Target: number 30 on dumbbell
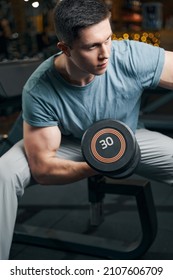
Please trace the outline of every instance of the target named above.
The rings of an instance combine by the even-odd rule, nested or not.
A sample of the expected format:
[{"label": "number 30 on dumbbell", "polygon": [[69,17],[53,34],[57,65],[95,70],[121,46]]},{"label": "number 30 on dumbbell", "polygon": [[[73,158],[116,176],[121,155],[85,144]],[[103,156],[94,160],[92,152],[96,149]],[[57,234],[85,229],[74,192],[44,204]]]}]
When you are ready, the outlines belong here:
[{"label": "number 30 on dumbbell", "polygon": [[96,170],[101,173],[109,177],[118,178],[124,178],[130,176],[135,170],[140,160],[140,150],[134,134],[128,126],[121,122],[111,119],[105,119],[97,122],[87,129],[82,138],[81,145],[82,153],[84,158],[89,165]]}]

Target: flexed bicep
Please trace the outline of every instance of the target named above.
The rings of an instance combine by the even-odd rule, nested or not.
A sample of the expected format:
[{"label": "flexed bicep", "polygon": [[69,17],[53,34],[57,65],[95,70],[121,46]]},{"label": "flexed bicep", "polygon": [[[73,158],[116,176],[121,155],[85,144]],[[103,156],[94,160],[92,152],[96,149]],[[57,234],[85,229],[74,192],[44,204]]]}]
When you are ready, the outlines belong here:
[{"label": "flexed bicep", "polygon": [[31,170],[32,174],[36,177],[43,173],[48,172],[48,169],[47,171],[49,161],[56,156],[56,151],[59,149],[61,141],[61,133],[58,127],[54,126],[55,127],[33,127],[28,124],[24,121],[24,144],[25,150]]}]

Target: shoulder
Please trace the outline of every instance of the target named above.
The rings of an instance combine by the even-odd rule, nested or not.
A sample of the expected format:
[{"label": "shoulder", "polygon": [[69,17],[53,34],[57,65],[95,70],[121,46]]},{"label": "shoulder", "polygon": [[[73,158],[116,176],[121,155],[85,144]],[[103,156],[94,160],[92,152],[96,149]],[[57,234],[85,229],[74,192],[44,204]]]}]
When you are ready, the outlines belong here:
[{"label": "shoulder", "polygon": [[124,75],[135,78],[140,87],[142,84],[142,88],[151,86],[154,87],[158,84],[163,67],[165,56],[165,52],[163,48],[162,48],[138,41],[128,40],[116,41],[116,40],[112,42],[112,48],[110,68],[120,75]]},{"label": "shoulder", "polygon": [[112,52],[118,52],[123,54],[127,52],[131,52],[138,51],[142,52],[143,50],[146,51],[150,52],[152,50],[159,50],[160,48],[149,44],[137,41],[131,40],[123,40],[117,41],[119,40],[113,40],[112,43]]},{"label": "shoulder", "polygon": [[41,63],[35,70],[29,78],[24,86],[24,92],[25,90],[28,91],[35,89],[33,88],[39,85],[44,84],[46,80],[49,75],[49,73],[53,70],[54,62],[55,57],[59,54],[57,54],[50,57]]},{"label": "shoulder", "polygon": [[158,47],[145,43],[137,41],[131,40],[125,40],[119,41],[114,40],[113,42],[112,40],[112,51],[111,56],[112,62],[118,61],[122,63],[129,62],[133,64],[140,63],[138,64],[144,63],[145,65],[147,60],[149,64],[152,63],[157,63],[157,61],[161,60],[161,62],[164,58],[165,52],[163,48]]}]

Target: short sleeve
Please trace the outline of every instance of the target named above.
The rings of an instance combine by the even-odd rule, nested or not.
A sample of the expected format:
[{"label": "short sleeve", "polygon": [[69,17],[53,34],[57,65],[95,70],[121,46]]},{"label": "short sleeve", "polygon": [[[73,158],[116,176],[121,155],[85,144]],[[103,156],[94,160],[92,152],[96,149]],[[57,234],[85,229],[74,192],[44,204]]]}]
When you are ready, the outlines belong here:
[{"label": "short sleeve", "polygon": [[130,41],[129,46],[130,53],[129,60],[134,70],[138,80],[144,89],[150,87],[150,88],[154,88],[158,85],[163,68],[165,57],[165,52],[163,48],[161,48],[144,43],[140,42]]},{"label": "short sleeve", "polygon": [[48,93],[50,92],[49,88],[45,88],[46,85],[40,84],[33,87],[32,90],[28,91],[26,86],[25,88],[24,86],[22,97],[22,104],[23,118],[26,122],[32,126],[39,127],[57,126],[59,122],[58,118],[57,120],[57,115],[55,118],[54,110],[52,104],[51,95]]}]

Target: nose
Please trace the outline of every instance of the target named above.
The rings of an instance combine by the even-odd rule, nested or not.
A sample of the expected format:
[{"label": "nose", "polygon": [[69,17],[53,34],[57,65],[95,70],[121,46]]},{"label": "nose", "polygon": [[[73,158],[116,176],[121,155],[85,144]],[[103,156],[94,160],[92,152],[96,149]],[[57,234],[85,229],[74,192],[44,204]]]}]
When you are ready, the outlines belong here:
[{"label": "nose", "polygon": [[99,59],[108,59],[110,55],[110,46],[108,45],[104,45],[104,44],[100,46],[99,53]]}]

